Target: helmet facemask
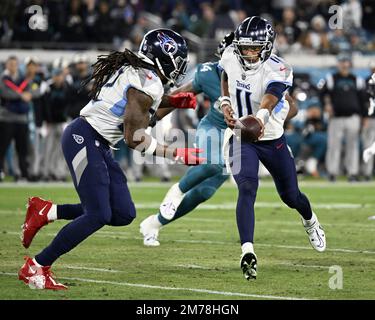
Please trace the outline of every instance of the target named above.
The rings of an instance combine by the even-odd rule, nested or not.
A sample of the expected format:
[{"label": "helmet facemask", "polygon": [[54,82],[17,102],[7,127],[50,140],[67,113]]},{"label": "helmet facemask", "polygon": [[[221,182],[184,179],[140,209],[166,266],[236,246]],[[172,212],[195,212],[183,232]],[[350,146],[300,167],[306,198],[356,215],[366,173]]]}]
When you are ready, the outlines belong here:
[{"label": "helmet facemask", "polygon": [[182,81],[185,76],[186,76],[186,72],[188,63],[188,58],[182,58],[181,56],[177,56],[175,59],[172,54],[169,54],[170,62],[167,63],[165,62],[162,63],[158,58],[155,59],[156,61],[157,66],[159,70],[162,74],[168,81],[169,86],[175,86]]},{"label": "helmet facemask", "polygon": [[[234,53],[235,53],[240,63],[245,71],[250,70],[257,70],[263,62],[265,62],[270,55],[272,50],[273,45],[271,41],[267,40],[268,41],[253,41],[247,38],[241,38],[238,40],[233,40],[234,49]],[[254,53],[245,55],[243,51],[253,51]]]}]

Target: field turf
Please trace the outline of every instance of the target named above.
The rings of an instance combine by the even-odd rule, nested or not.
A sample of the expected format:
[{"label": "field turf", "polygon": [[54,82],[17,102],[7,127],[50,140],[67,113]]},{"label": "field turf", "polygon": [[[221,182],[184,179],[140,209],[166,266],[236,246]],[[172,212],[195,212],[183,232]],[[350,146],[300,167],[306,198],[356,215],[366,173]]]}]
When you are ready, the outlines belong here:
[{"label": "field turf", "polygon": [[[281,203],[271,181],[261,181],[256,206],[255,250],[258,257],[258,279],[249,282],[245,280],[239,267],[240,247],[235,218],[236,188],[230,183],[225,184],[211,199],[186,216],[162,229],[160,235],[161,246],[156,248],[144,248],[139,231],[139,225],[143,218],[155,212],[170,184],[148,183],[130,184],[130,189],[137,208],[137,217],[131,225],[126,227],[104,227],[72,251],[60,258],[53,266],[57,279],[69,286],[69,290],[56,292],[32,290],[18,280],[17,273],[25,255],[33,256],[51,241],[55,233],[65,225],[67,221],[58,221],[48,225],[39,232],[28,250],[22,247],[19,236],[25,213],[25,204],[28,197],[36,195],[52,200],[56,203],[76,203],[78,198],[71,184],[57,185],[20,185],[7,183],[0,186],[0,299],[156,299],[160,300],[183,299],[343,299],[375,299],[375,220],[368,220],[369,216],[375,215],[375,183],[349,184],[345,182],[329,183],[303,181],[300,188],[310,197],[314,209],[326,231],[328,249],[323,253],[315,252],[310,245],[297,213]],[[339,266],[342,270],[343,280],[341,290],[337,272]]]}]

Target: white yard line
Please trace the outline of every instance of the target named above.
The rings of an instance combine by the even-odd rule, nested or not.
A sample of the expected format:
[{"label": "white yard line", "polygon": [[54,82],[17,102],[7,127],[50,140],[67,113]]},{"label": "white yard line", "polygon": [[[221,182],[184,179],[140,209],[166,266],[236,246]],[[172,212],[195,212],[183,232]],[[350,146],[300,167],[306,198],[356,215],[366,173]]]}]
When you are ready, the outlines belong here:
[{"label": "white yard line", "polygon": [[98,272],[115,273],[120,273],[124,271],[110,269],[100,268],[85,267],[79,266],[61,265],[58,267],[65,268],[75,270],[95,271]]},{"label": "white yard line", "polygon": [[311,268],[326,269],[330,268],[330,266],[314,265],[295,264],[291,263],[277,263],[277,265],[282,265],[292,267],[296,267]]},{"label": "white yard line", "polygon": [[[349,210],[360,209],[374,209],[375,205],[371,204],[351,203],[312,203],[312,207],[315,209],[321,209],[330,210],[345,209]],[[198,210],[230,210],[234,211],[236,208],[236,202],[225,202],[220,204],[202,204],[197,207]],[[255,202],[255,208],[288,208],[285,204],[280,201],[278,202]],[[153,209],[158,210],[160,203],[158,202],[150,202],[146,203],[136,203],[135,205],[137,209],[145,209],[149,210]],[[0,209],[0,214],[20,214],[25,215],[25,209],[18,208],[13,210],[9,209]]]},{"label": "white yard line", "polygon": [[[375,205],[356,203],[312,203],[312,207],[315,209],[324,209],[328,210],[343,209],[353,209],[370,208],[374,208]],[[219,204],[202,204],[197,207],[197,209],[202,210],[236,210],[236,202],[227,202]],[[255,202],[255,208],[288,208],[283,202],[279,201],[280,202]],[[158,209],[161,203],[157,202],[149,202],[147,203],[140,203],[136,204],[136,209]]]},{"label": "white yard line", "polygon": [[207,270],[211,270],[214,268],[206,267],[202,266],[193,264],[177,264],[179,265],[174,265],[174,267],[181,267],[187,269],[198,269]]},{"label": "white yard line", "polygon": [[[251,294],[235,292],[224,291],[212,290],[196,288],[172,287],[153,285],[138,283],[119,282],[115,281],[99,280],[83,278],[71,277],[58,277],[61,279],[72,281],[79,281],[88,283],[105,284],[120,286],[133,287],[142,288],[163,290],[172,291],[186,291],[199,293],[203,293],[212,295],[231,296],[243,297],[252,298],[266,299],[287,300],[305,300],[309,298],[300,298],[288,296],[261,295],[257,294]],[[16,273],[5,273],[0,273],[0,275],[9,276],[17,276]]]},{"label": "white yard line", "polygon": [[[225,245],[234,245],[234,242],[224,241],[200,240],[176,239],[165,239],[164,242],[190,243],[197,244],[204,244]],[[311,247],[307,246],[278,245],[273,244],[269,244],[255,243],[255,246],[263,247],[267,247],[287,249],[308,250],[313,250]],[[327,248],[326,251],[335,252],[349,253],[368,254],[375,254],[375,251],[365,250],[359,250],[340,248]],[[117,235],[101,234],[99,230],[94,236],[99,237],[116,239],[133,240],[141,240],[144,238],[140,237]],[[7,231],[5,234],[11,235],[15,235],[19,236],[20,232]],[[47,233],[46,236],[55,236],[55,233]]]}]

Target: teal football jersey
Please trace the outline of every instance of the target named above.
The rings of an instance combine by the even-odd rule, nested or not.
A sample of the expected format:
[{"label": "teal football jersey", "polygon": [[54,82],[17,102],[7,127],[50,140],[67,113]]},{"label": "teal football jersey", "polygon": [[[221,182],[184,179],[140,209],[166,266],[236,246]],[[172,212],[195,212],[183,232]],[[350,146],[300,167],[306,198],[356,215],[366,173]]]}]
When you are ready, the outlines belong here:
[{"label": "teal football jersey", "polygon": [[210,109],[206,117],[212,124],[221,129],[226,129],[227,126],[224,120],[223,114],[214,107],[216,100],[220,97],[221,93],[221,89],[220,85],[221,81],[221,71],[218,66],[218,62],[206,62],[208,63],[198,64],[196,70],[193,82],[193,87],[195,92],[199,93],[203,92],[209,97],[211,104]]}]

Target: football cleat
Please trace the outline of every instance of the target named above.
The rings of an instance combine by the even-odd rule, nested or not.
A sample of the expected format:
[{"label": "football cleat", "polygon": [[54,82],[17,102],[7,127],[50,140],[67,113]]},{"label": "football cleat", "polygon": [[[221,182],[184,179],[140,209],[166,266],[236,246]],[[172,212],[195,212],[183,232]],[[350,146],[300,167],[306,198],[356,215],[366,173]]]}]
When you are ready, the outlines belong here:
[{"label": "football cleat", "polygon": [[326,248],[326,240],[325,233],[317,218],[315,214],[312,215],[315,216],[315,220],[312,225],[308,226],[305,225],[302,220],[305,230],[309,238],[310,243],[315,250],[319,252],[323,252]]},{"label": "football cleat", "polygon": [[27,210],[25,220],[22,226],[22,230],[21,239],[22,243],[25,248],[28,248],[37,232],[45,225],[53,221],[48,221],[47,215],[53,203],[38,197],[32,197],[28,199]]},{"label": "football cleat", "polygon": [[140,232],[143,236],[144,237],[143,244],[150,247],[155,247],[160,245],[160,243],[158,240],[158,236],[160,228],[155,223],[155,219],[157,219],[157,215],[152,215],[147,218],[141,222],[140,227]]},{"label": "football cleat", "polygon": [[255,254],[255,253],[250,252],[246,252],[242,254],[240,261],[240,266],[246,280],[255,279],[256,279],[257,273],[257,258]]},{"label": "football cleat", "polygon": [[29,257],[25,257],[25,261],[26,261],[19,271],[18,274],[18,278],[26,284],[32,289],[62,290],[69,288],[62,283],[58,283],[53,277],[55,277],[50,269],[50,266],[40,267],[36,266],[32,259]]},{"label": "football cleat", "polygon": [[169,189],[160,206],[159,211],[160,209],[160,214],[167,220],[172,220],[176,212],[178,207],[182,201],[185,195],[185,194],[181,192],[178,182]]}]

